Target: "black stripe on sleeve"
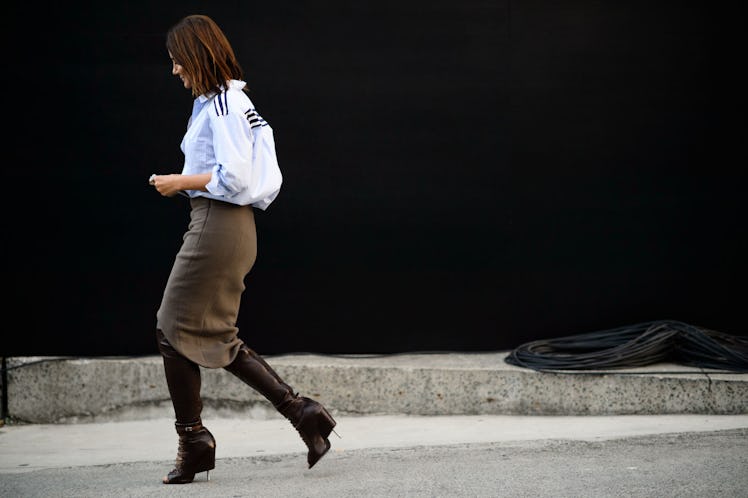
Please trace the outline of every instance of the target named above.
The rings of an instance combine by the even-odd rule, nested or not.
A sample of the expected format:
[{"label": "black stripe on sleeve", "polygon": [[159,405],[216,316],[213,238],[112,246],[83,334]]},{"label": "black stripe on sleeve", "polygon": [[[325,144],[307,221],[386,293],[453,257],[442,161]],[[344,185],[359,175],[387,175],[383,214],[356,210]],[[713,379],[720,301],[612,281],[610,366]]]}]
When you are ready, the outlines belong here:
[{"label": "black stripe on sleeve", "polygon": [[214,109],[217,116],[228,115],[228,97],[227,92],[223,92],[215,97],[213,103],[214,101]]},{"label": "black stripe on sleeve", "polygon": [[267,126],[267,122],[257,113],[255,109],[250,109],[244,113],[248,122],[249,120],[250,128],[254,128],[258,126]]}]

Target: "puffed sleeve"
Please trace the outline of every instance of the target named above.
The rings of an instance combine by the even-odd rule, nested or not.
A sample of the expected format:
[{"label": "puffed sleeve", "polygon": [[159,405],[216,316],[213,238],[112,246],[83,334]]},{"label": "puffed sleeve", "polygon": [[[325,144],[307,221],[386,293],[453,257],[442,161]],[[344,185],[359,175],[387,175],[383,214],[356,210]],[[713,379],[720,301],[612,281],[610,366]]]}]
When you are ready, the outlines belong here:
[{"label": "puffed sleeve", "polygon": [[209,110],[210,122],[213,138],[213,146],[216,162],[213,167],[211,180],[206,186],[207,191],[211,194],[229,199],[238,195],[248,188],[249,182],[252,152],[252,136],[247,118],[241,113],[227,108],[222,108],[219,104],[223,95],[219,95],[214,102],[215,109]]}]

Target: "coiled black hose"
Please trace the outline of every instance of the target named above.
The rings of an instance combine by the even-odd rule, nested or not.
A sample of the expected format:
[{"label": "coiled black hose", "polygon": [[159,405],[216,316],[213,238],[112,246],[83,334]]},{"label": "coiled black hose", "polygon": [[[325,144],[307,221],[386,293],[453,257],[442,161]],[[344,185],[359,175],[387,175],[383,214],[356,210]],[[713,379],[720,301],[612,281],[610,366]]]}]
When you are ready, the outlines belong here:
[{"label": "coiled black hose", "polygon": [[516,348],[505,358],[505,363],[540,371],[611,369],[643,366],[665,361],[697,367],[743,373],[748,372],[748,336],[735,336],[671,320],[648,322],[601,331],[546,340],[531,341]]}]

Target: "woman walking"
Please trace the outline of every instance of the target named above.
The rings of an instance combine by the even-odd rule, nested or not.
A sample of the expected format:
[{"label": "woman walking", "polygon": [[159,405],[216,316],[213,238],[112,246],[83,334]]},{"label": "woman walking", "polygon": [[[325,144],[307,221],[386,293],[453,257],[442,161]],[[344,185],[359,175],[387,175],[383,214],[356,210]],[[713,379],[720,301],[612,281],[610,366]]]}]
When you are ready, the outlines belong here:
[{"label": "woman walking", "polygon": [[190,222],[171,270],[157,315],[157,344],[163,359],[166,380],[175,415],[179,444],[175,467],[162,481],[167,484],[191,483],[198,472],[213,470],[215,466],[216,439],[202,423],[201,368],[224,368],[261,394],[296,428],[307,447],[308,468],[312,468],[330,449],[329,435],[337,424],[326,409],[315,400],[300,396],[254,351],[239,338],[236,325],[244,282],[256,259],[257,245],[254,208],[266,209],[280,190],[280,180],[261,193],[250,173],[258,132],[271,130],[258,113],[248,96],[242,70],[224,33],[212,19],[203,15],[191,15],[182,19],[168,31],[166,45],[174,73],[194,98],[192,113],[181,146],[185,159],[181,174],[152,175],[149,181],[160,194],[169,197],[181,192],[190,198]]}]

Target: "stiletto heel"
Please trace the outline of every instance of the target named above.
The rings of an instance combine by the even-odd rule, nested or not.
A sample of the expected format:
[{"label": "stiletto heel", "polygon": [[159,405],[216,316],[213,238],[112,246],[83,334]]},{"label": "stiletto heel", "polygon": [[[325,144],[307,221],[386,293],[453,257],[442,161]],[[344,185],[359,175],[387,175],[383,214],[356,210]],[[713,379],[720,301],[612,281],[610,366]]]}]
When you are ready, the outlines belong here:
[{"label": "stiletto heel", "polygon": [[324,437],[328,437],[330,432],[333,432],[338,438],[342,439],[342,437],[333,429],[336,425],[336,423],[332,417],[326,409],[326,408],[322,407],[326,421],[329,426],[329,429]]},{"label": "stiletto heel", "polygon": [[163,484],[182,484],[191,483],[194,479],[195,474],[204,471],[208,472],[207,477],[209,481],[209,471],[215,468],[215,454],[216,444],[213,435],[198,421],[190,424],[175,423],[175,427],[179,437],[179,445],[175,467],[163,480]]},{"label": "stiletto heel", "polygon": [[326,439],[334,429],[336,423],[326,409],[322,408],[321,418],[322,417],[320,427],[320,435]]}]

